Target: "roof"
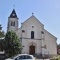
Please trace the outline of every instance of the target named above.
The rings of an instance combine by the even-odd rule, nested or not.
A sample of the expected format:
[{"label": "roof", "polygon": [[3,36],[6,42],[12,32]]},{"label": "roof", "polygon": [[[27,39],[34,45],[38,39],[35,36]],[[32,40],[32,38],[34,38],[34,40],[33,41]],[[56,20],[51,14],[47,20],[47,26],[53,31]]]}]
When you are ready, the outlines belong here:
[{"label": "roof", "polygon": [[10,18],[18,18],[16,13],[14,8],[12,12],[9,17]]},{"label": "roof", "polygon": [[56,37],[52,34],[46,30],[44,28],[44,32],[45,31],[55,38],[56,38],[57,41],[57,37]]}]

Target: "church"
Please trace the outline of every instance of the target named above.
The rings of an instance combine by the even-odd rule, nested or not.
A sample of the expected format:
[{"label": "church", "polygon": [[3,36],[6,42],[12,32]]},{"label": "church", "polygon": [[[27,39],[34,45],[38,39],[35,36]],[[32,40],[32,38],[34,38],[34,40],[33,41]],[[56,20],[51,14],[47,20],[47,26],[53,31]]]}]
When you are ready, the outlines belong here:
[{"label": "church", "polygon": [[13,10],[9,17],[8,18],[8,22],[7,31],[11,31],[11,30],[15,32],[16,32],[17,35],[21,41],[23,47],[22,51],[23,55],[24,53],[29,54],[35,54],[39,55],[42,54],[43,56],[46,55],[57,55],[57,38],[45,29],[44,30],[44,26],[32,13],[32,16],[27,19],[27,20],[22,23],[21,22],[21,26],[22,27],[18,28],[19,17],[18,19],[15,9],[13,9]]}]

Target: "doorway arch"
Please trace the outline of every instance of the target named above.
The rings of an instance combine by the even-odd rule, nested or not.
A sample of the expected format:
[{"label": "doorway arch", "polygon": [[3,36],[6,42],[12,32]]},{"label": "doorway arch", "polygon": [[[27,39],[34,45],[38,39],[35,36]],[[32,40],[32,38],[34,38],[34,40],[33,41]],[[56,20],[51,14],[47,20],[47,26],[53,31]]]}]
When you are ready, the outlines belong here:
[{"label": "doorway arch", "polygon": [[34,45],[30,45],[29,48],[29,54],[35,54],[35,46]]}]

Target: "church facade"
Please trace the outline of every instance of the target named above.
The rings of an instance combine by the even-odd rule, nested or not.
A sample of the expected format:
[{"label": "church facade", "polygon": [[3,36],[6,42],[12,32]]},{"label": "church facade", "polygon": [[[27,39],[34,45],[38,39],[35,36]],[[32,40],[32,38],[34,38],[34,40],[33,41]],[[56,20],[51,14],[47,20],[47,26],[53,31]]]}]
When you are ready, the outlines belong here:
[{"label": "church facade", "polygon": [[44,29],[44,25],[33,15],[27,19],[27,20],[22,23],[20,28],[18,28],[18,19],[19,19],[16,14],[15,10],[14,8],[12,12],[8,18],[8,25],[7,30],[10,31],[11,31],[11,30],[16,32],[16,33],[20,39],[23,47],[22,52],[22,53],[33,54],[39,54],[46,55],[44,54],[49,55],[57,55],[57,38],[46,30]]}]

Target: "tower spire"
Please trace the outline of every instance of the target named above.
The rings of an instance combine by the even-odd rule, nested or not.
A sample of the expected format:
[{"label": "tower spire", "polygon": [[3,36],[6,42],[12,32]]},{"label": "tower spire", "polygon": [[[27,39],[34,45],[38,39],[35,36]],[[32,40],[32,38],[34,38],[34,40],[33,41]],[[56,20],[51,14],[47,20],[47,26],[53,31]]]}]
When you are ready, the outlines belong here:
[{"label": "tower spire", "polygon": [[10,18],[18,18],[16,13],[14,8],[12,12],[9,17]]},{"label": "tower spire", "polygon": [[18,18],[16,13],[14,8],[13,10],[9,17],[8,18],[8,26],[7,31],[12,31],[10,30],[14,31],[18,29],[18,19],[20,18]]}]

